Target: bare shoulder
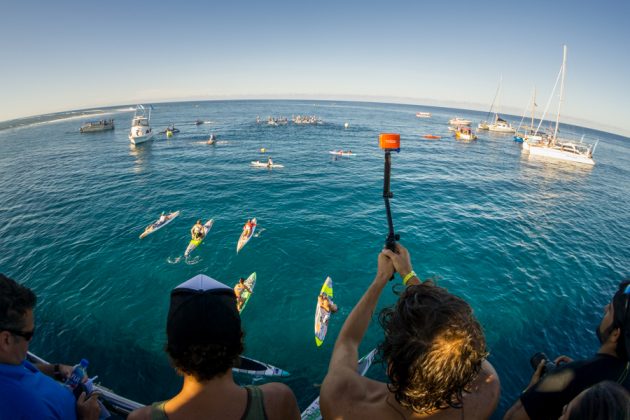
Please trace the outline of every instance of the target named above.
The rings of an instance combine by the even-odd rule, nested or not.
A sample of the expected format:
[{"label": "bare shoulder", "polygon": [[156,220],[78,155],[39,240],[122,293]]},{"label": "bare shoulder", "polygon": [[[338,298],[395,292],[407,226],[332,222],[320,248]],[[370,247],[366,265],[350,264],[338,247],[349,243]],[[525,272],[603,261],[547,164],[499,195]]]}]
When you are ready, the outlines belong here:
[{"label": "bare shoulder", "polygon": [[493,366],[488,361],[484,361],[481,369],[477,377],[473,382],[470,388],[471,393],[466,393],[464,397],[464,411],[470,413],[477,413],[471,418],[488,418],[495,410],[498,404],[500,395],[500,381],[497,373]]},{"label": "bare shoulder", "polygon": [[151,416],[151,406],[147,406],[137,409],[133,410],[127,417],[128,420],[150,420]]},{"label": "bare shoulder", "polygon": [[361,376],[355,373],[355,375],[327,375],[322,386],[320,393],[320,408],[324,418],[328,418],[345,417],[349,416],[354,417],[360,416],[364,410],[366,415],[373,412],[381,398],[387,391],[386,384],[367,378]]},{"label": "bare shoulder", "polygon": [[300,414],[296,398],[292,390],[286,385],[281,383],[273,382],[262,385],[259,387],[262,391],[266,414],[270,420],[279,419],[300,419]]}]

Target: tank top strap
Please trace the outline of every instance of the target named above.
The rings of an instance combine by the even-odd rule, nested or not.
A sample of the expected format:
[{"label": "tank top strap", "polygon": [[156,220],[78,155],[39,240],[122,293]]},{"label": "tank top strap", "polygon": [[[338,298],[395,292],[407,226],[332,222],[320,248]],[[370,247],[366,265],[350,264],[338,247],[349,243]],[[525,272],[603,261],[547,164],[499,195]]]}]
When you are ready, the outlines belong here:
[{"label": "tank top strap", "polygon": [[159,402],[154,402],[151,406],[151,420],[168,420],[168,416],[166,414],[165,409],[165,405],[167,401],[163,401]]},{"label": "tank top strap", "polygon": [[249,385],[245,387],[247,394],[247,406],[244,414],[241,420],[267,420],[267,418],[264,406],[263,392],[258,386]]}]

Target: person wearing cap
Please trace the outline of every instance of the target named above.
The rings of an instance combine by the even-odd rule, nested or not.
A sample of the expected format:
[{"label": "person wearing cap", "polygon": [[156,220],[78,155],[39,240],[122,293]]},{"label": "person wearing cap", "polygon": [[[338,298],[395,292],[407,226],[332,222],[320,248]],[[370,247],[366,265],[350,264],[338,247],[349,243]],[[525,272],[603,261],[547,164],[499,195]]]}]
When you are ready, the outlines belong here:
[{"label": "person wearing cap", "polygon": [[555,359],[556,368],[541,376],[545,361],[541,361],[526,388],[503,418],[510,420],[519,419],[558,418],[562,413],[563,407],[584,390],[604,380],[616,381],[630,391],[630,279],[622,282],[612,299],[604,308],[604,315],[595,331],[601,346],[593,358],[575,361],[566,356],[560,356]]},{"label": "person wearing cap", "polygon": [[234,292],[231,288],[205,275],[198,275],[172,289],[166,329],[167,335],[166,352],[178,373],[184,377],[183,386],[179,393],[170,399],[135,410],[128,416],[128,420],[149,419],[245,419],[249,420],[260,419],[300,419],[300,414],[295,396],[287,385],[280,383],[268,383],[258,386],[251,385],[242,387],[235,383],[231,369],[238,366],[240,355],[243,351],[243,333]]},{"label": "person wearing cap", "polygon": [[30,342],[35,333],[34,310],[36,303],[36,296],[30,289],[19,284],[4,274],[0,274],[0,419],[98,419],[100,411],[97,399],[98,395],[93,393],[88,399],[83,391],[76,401],[71,391],[60,382],[68,377],[72,371],[72,366],[57,364],[31,364],[26,358]]},{"label": "person wearing cap", "polygon": [[[465,301],[428,281],[421,283],[412,268],[409,253],[402,245],[397,244],[396,253],[384,248],[378,256],[377,274],[344,323],[335,344],[328,371],[321,388],[320,406],[323,419],[474,419],[489,418],[498,404],[500,389],[498,376],[486,358],[488,353],[483,332],[470,307]],[[388,378],[388,384],[363,377],[357,371],[359,346],[366,332],[382,291],[395,271],[399,273],[405,287],[394,307],[383,309],[379,317],[384,331],[384,340],[379,346]]]}]

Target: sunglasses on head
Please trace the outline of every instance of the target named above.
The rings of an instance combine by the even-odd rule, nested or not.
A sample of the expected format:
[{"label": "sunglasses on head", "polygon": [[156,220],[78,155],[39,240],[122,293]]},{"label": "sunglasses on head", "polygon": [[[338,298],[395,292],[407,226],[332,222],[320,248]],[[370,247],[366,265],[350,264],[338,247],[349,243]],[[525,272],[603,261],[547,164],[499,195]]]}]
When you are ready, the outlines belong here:
[{"label": "sunglasses on head", "polygon": [[19,336],[25,339],[26,341],[30,341],[33,337],[35,333],[35,329],[34,329],[30,331],[22,331],[5,328],[4,330],[10,332],[12,335]]}]

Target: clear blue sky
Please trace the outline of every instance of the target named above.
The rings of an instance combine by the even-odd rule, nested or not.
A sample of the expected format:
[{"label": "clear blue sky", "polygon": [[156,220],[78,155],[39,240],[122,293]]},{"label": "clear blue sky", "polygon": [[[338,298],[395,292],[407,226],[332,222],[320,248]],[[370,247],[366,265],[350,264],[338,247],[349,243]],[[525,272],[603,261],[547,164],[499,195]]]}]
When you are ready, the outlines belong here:
[{"label": "clear blue sky", "polygon": [[280,98],[355,99],[452,106],[488,110],[501,74],[503,78],[502,108],[520,116],[536,85],[540,109],[544,108],[561,63],[563,43],[569,46],[563,121],[630,136],[627,120],[630,110],[630,1],[433,1],[238,1],[210,2],[180,0],[162,4],[152,1],[38,1],[22,0],[3,3],[3,22],[0,26],[0,121],[37,114],[97,106],[191,99]]}]

